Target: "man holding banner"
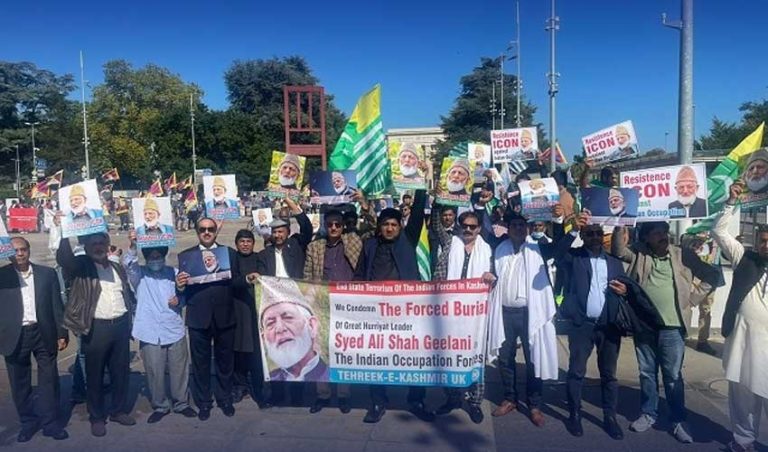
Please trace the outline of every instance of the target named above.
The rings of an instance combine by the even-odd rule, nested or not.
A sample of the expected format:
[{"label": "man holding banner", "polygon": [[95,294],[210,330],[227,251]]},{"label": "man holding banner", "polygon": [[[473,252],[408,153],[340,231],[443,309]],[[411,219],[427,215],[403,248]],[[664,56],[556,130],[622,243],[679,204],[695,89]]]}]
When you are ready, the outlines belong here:
[{"label": "man holding banner", "polygon": [[[393,208],[388,208],[381,211],[378,218],[376,237],[365,240],[355,273],[355,280],[368,281],[419,281],[420,277],[416,256],[416,251],[424,219],[424,210],[426,202],[426,190],[416,190],[411,217],[407,226],[403,227],[401,212]],[[364,418],[364,423],[378,423],[385,414],[387,401],[385,385],[371,385],[369,388],[372,405]],[[426,388],[410,385],[407,398],[411,413],[425,422],[434,422],[435,415],[425,409],[424,401]]]}]

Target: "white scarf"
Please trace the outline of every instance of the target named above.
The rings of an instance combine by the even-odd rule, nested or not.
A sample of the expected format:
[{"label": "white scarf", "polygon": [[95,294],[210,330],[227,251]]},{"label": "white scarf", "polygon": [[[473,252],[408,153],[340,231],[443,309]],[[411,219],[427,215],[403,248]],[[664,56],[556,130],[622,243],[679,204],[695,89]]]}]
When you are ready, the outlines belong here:
[{"label": "white scarf", "polygon": [[[505,339],[501,304],[489,295],[488,304],[488,313],[485,331],[479,337],[486,337],[486,360],[489,364],[497,355]],[[481,278],[483,273],[491,271],[492,250],[482,237],[477,236],[468,265],[467,278]],[[447,276],[447,280],[456,280],[461,279],[465,252],[464,243],[460,238],[453,235],[450,246]]]},{"label": "white scarf", "polygon": [[501,285],[515,277],[517,293],[512,295],[527,299],[528,315],[528,332],[531,358],[535,371],[535,376],[544,380],[558,379],[558,362],[556,336],[555,328],[553,320],[556,312],[555,301],[550,281],[547,274],[547,268],[541,256],[538,244],[532,243],[524,243],[520,251],[521,265],[516,266],[518,272],[512,273],[512,265],[514,250],[511,241],[507,240],[498,247],[495,260],[499,283],[491,295],[491,299],[500,306],[502,294],[509,294],[509,290],[501,290]]}]

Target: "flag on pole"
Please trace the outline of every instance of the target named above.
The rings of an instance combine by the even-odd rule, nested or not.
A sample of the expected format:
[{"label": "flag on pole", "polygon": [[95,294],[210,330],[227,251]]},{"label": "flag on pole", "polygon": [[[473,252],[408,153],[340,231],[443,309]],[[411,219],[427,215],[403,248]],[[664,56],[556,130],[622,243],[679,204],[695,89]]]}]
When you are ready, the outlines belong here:
[{"label": "flag on pole", "polygon": [[426,223],[427,222],[423,222],[416,252],[419,274],[423,281],[430,281],[432,276],[431,271],[431,265],[430,248]]},{"label": "flag on pole", "polygon": [[49,187],[54,185],[59,186],[61,185],[63,178],[63,170],[59,170],[59,171],[52,175],[46,178],[45,182]]},{"label": "flag on pole", "polygon": [[357,180],[358,186],[367,196],[371,197],[381,194],[391,187],[391,172],[381,119],[380,106],[380,86],[379,84],[360,98],[341,136],[329,158],[329,170],[352,170],[357,171]]},{"label": "flag on pole", "polygon": [[160,178],[157,178],[155,182],[152,183],[147,194],[149,197],[149,195],[157,197],[163,196],[163,189],[162,185],[161,180]]},{"label": "flag on pole", "polygon": [[30,198],[46,198],[50,197],[50,192],[51,190],[46,181],[41,181],[33,185],[30,191]]},{"label": "flag on pole", "polygon": [[167,179],[164,181],[164,185],[165,191],[170,193],[172,189],[176,189],[177,183],[176,174],[174,171],[171,176]]},{"label": "flag on pole", "polygon": [[708,194],[708,203],[710,216],[687,229],[687,232],[693,234],[709,230],[714,223],[714,218],[722,209],[723,205],[728,198],[730,185],[740,177],[749,155],[760,148],[763,140],[764,128],[765,123],[761,123],[754,131],[737,145],[715,169],[709,176],[707,180]]},{"label": "flag on pole", "polygon": [[193,184],[192,180],[193,180],[192,174],[185,179],[178,183],[176,187],[177,190],[182,190],[190,188],[192,188]]},{"label": "flag on pole", "polygon": [[112,168],[101,175],[102,180],[105,182],[115,181],[120,180],[119,172],[118,172],[117,168]]},{"label": "flag on pole", "polygon": [[184,202],[185,206],[185,210],[187,213],[197,206],[198,202],[196,190],[192,189],[194,190],[190,190],[187,194]]},{"label": "flag on pole", "polygon": [[[555,142],[555,152],[556,164],[569,164],[565,156],[560,147],[559,142]],[[540,164],[545,164],[551,162],[551,147],[540,152],[538,159]]]}]

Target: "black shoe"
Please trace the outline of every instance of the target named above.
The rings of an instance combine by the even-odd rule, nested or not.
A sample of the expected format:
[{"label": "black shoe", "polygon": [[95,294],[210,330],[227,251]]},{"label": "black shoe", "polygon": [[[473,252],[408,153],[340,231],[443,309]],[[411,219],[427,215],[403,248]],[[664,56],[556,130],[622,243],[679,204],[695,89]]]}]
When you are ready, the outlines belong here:
[{"label": "black shoe", "polygon": [[58,428],[60,429],[49,431],[44,431],[43,434],[44,436],[52,438],[55,440],[64,440],[70,437],[69,436],[67,432],[67,431],[61,428]]},{"label": "black shoe", "polygon": [[17,442],[22,443],[30,441],[37,431],[39,427],[35,425],[35,426],[24,428],[18,433],[17,438]]},{"label": "black shoe", "polygon": [[313,414],[316,413],[320,412],[323,408],[328,406],[329,404],[329,400],[327,399],[323,399],[317,398],[314,402],[312,406],[310,407],[309,412]]},{"label": "black shoe", "polygon": [[580,437],[583,436],[582,418],[579,413],[572,413],[569,418],[566,426],[569,433],[576,437]]},{"label": "black shoe", "polygon": [[247,392],[246,390],[242,389],[235,389],[232,394],[233,402],[233,404],[236,404],[242,401]]},{"label": "black shoe", "polygon": [[235,409],[233,405],[229,404],[221,407],[222,412],[225,416],[230,417],[234,416],[235,412]]},{"label": "black shoe", "polygon": [[409,411],[414,415],[421,420],[425,422],[434,422],[435,418],[435,414],[426,410],[423,402],[416,403],[412,403],[410,406]]},{"label": "black shoe", "polygon": [[180,414],[187,418],[193,418],[198,416],[198,414],[193,408],[188,406],[184,409],[178,412],[178,414]]},{"label": "black shoe", "polygon": [[364,423],[378,423],[382,418],[386,412],[386,408],[382,405],[373,405],[367,412],[363,420]]},{"label": "black shoe", "polygon": [[162,412],[154,411],[149,417],[147,421],[147,423],[151,424],[159,422],[162,418],[169,414],[168,412]]},{"label": "black shoe", "polygon": [[479,405],[472,404],[468,404],[466,410],[468,414],[473,423],[478,424],[482,423],[484,419],[484,415]]},{"label": "black shoe", "polygon": [[256,400],[257,405],[259,409],[264,410],[269,409],[273,407],[273,403],[269,400],[271,399],[264,398]]},{"label": "black shoe", "polygon": [[608,416],[604,418],[604,428],[610,437],[616,440],[620,440],[624,438],[624,434],[615,417],[616,416]]},{"label": "black shoe", "polygon": [[461,401],[449,400],[444,403],[444,404],[437,408],[434,414],[440,416],[448,414],[454,410],[461,408]]},{"label": "black shoe", "polygon": [[343,414],[347,414],[351,412],[351,406],[348,398],[339,398],[338,401],[339,409]]},{"label": "black shoe", "polygon": [[198,414],[198,419],[202,421],[207,421],[210,417],[210,408],[200,408]]}]

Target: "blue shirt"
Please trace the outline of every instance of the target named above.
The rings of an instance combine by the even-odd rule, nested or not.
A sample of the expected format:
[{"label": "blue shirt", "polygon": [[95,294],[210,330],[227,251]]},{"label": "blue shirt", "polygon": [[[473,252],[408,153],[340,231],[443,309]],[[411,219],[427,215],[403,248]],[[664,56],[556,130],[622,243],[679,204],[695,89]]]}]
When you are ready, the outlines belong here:
[{"label": "blue shirt", "polygon": [[167,302],[176,295],[175,286],[175,277],[179,270],[166,265],[159,273],[151,272],[147,267],[139,265],[137,252],[133,250],[128,250],[123,257],[123,266],[136,296],[137,304],[135,317],[133,325],[132,336],[140,341],[155,345],[169,345],[175,343],[184,338],[185,334],[184,321],[181,314],[181,303],[172,309]]},{"label": "blue shirt", "polygon": [[601,252],[599,255],[594,257],[590,256],[591,276],[590,287],[587,302],[586,314],[588,318],[593,319],[599,318],[602,312],[605,301],[605,293],[608,283],[607,261],[605,255]]}]

